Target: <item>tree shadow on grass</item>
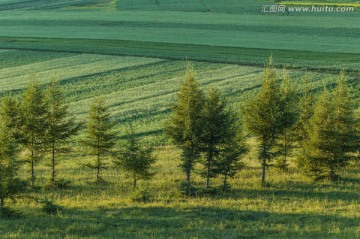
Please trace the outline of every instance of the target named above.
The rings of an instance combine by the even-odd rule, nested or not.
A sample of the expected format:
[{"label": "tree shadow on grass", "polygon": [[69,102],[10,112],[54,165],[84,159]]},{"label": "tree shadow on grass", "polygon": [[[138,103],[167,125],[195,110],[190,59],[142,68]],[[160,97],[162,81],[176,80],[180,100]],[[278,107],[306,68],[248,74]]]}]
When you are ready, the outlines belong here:
[{"label": "tree shadow on grass", "polygon": [[293,198],[297,200],[300,199],[306,199],[329,200],[342,200],[348,202],[352,202],[359,199],[360,194],[355,192],[341,191],[330,191],[326,189],[330,186],[326,186],[320,187],[321,186],[314,187],[307,184],[295,183],[292,188],[284,188],[273,186],[271,188],[257,189],[244,188],[242,189],[234,189],[229,193],[224,193],[221,197],[231,198],[235,199],[246,198],[254,199],[259,198],[259,196],[271,198],[277,197],[280,198],[286,198],[290,199]]},{"label": "tree shadow on grass", "polygon": [[[50,238],[79,238],[83,237],[100,238],[222,238],[328,238],[333,236],[340,237],[345,235],[338,235],[328,232],[334,225],[351,233],[359,223],[359,219],[343,217],[336,215],[329,215],[297,213],[278,213],[262,211],[222,209],[218,207],[194,206],[180,208],[160,207],[152,207],[145,204],[139,206],[98,210],[84,210],[66,209],[60,216],[46,216],[38,218],[27,218],[16,221],[17,228],[21,228],[24,235],[34,232],[41,232],[40,236],[46,236]],[[7,231],[12,230],[8,227]]]}]

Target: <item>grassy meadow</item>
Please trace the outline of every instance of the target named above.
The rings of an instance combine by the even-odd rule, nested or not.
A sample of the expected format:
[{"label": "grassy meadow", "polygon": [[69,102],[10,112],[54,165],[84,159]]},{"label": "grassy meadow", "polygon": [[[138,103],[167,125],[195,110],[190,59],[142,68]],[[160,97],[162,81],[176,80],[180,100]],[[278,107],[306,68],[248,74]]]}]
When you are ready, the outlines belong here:
[{"label": "grassy meadow", "polygon": [[[18,56],[23,60],[14,65],[14,58],[4,57],[0,71],[1,94],[19,94],[34,77],[44,86],[53,79],[59,80],[63,88],[72,114],[79,120],[85,120],[91,99],[99,95],[105,97],[113,118],[117,121],[120,140],[128,123],[132,123],[145,142],[156,145],[156,154],[159,159],[154,168],[157,173],[150,181],[140,181],[140,188],[150,193],[149,202],[132,202],[132,181],[127,174],[111,166],[102,173],[107,183],[94,186],[95,172],[83,166],[92,160],[81,145],[74,144],[75,150],[69,155],[60,157],[57,177],[71,180],[71,188],[62,190],[51,190],[44,187],[50,179],[49,159],[45,158],[36,170],[39,189],[25,193],[10,206],[23,213],[18,219],[0,219],[1,238],[300,238],[348,238],[359,236],[359,169],[359,164],[352,164],[341,173],[343,179],[337,183],[324,182],[315,184],[292,166],[287,174],[271,168],[268,175],[269,187],[260,188],[261,167],[257,158],[253,140],[249,139],[252,149],[244,160],[247,167],[230,180],[232,192],[214,195],[200,194],[194,197],[186,197],[181,194],[179,185],[185,178],[179,167],[179,153],[162,134],[163,122],[168,116],[184,73],[187,62],[160,59],[103,55],[2,50],[0,56]],[[261,67],[198,62],[193,62],[200,83],[205,90],[217,86],[228,99],[234,109],[258,91],[261,84],[262,72]],[[309,72],[311,88],[315,95],[325,85],[332,89],[336,76],[328,73]],[[43,198],[51,199],[61,207],[59,215],[49,216],[41,211]],[[354,88],[354,97],[358,98],[359,87],[357,75],[349,75],[349,80]],[[302,87],[300,79],[304,72],[290,69],[290,76]],[[195,173],[195,186],[202,187],[205,180]],[[26,180],[29,175],[28,168],[24,166],[20,175]],[[221,186],[221,177],[211,181],[214,187]],[[197,165],[196,172],[203,170]]]},{"label": "grassy meadow", "polygon": [[[257,158],[256,143],[252,137],[247,139],[250,149],[244,158],[245,168],[229,181],[232,188],[230,192],[220,192],[214,195],[203,193],[188,197],[181,194],[180,183],[186,179],[180,167],[180,153],[163,134],[163,122],[169,116],[187,64],[191,61],[202,89],[219,88],[234,110],[239,111],[241,105],[261,88],[263,67],[270,53],[274,58],[281,79],[284,65],[298,89],[305,87],[300,79],[306,74],[309,78],[308,87],[315,96],[325,87],[334,89],[338,70],[345,70],[356,101],[360,99],[360,39],[359,10],[352,13],[295,13],[290,15],[261,13],[261,7],[275,1],[255,0],[204,0],[200,1],[152,0],[57,0],[2,0],[0,6],[0,98],[8,94],[19,96],[34,78],[44,87],[54,79],[59,82],[64,92],[71,116],[75,116],[77,121],[85,121],[92,98],[100,96],[105,98],[121,142],[130,122],[144,142],[155,146],[155,154],[158,159],[154,167],[155,176],[147,181],[139,180],[140,191],[149,193],[146,202],[136,201],[137,195],[133,192],[131,176],[112,166],[112,161],[108,158],[109,168],[103,171],[104,184],[94,185],[95,171],[84,166],[94,159],[88,156],[86,150],[78,141],[84,137],[84,130],[74,139],[72,152],[59,157],[57,179],[69,179],[72,183],[68,189],[53,190],[46,187],[50,178],[50,158],[46,156],[36,168],[36,189],[30,189],[19,196],[15,202],[8,201],[10,207],[22,213],[18,218],[0,218],[0,238],[238,238],[360,238],[360,162],[353,162],[340,172],[341,180],[333,183],[326,181],[314,183],[295,167],[294,159],[290,159],[290,167],[288,173],[270,167],[267,175],[268,187],[261,188],[261,165]],[[42,211],[43,199],[50,199],[60,207],[58,215],[49,215]],[[197,164],[193,176],[195,186],[202,188],[206,181],[199,174],[203,169]],[[28,166],[24,165],[20,171],[21,179],[28,179],[30,175]],[[217,187],[222,186],[222,178],[214,178],[210,186]],[[355,1],[316,1],[347,4]],[[310,4],[314,1],[294,1]]]}]

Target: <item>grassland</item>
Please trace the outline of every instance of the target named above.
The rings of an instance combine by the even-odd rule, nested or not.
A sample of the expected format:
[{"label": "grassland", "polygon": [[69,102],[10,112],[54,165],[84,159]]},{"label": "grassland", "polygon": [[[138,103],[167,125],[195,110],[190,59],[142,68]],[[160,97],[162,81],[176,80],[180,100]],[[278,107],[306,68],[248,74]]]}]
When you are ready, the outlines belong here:
[{"label": "grassland", "polygon": [[[119,123],[130,122],[134,121],[143,135],[154,136],[157,142],[165,142],[160,133],[163,121],[170,110],[170,105],[175,98],[185,67],[186,62],[152,58],[122,57],[110,55],[76,54],[45,52],[23,51],[14,50],[0,52],[0,57],[4,56],[0,70],[1,95],[8,93],[19,94],[34,77],[43,84],[47,84],[53,79],[59,80],[65,91],[66,98],[71,107],[71,111],[81,120],[85,119],[91,98],[98,96],[102,96],[106,98],[114,117]],[[234,107],[238,107],[241,102],[259,89],[261,83],[262,69],[257,67],[199,62],[193,64],[198,72],[199,81],[207,89],[211,87],[219,87],[225,94]],[[312,88],[316,91],[321,89],[324,82],[332,88],[335,76],[328,73],[320,73],[312,72]],[[356,91],[360,88],[356,74],[350,74],[350,80]],[[300,77],[304,72],[295,70],[291,72],[295,81],[300,83]],[[16,58],[4,58],[10,54],[20,56],[23,60],[15,67]]]},{"label": "grassland", "polygon": [[[132,122],[138,132],[146,142],[156,144],[156,154],[159,159],[154,168],[157,173],[154,178],[145,182],[140,180],[140,186],[150,192],[150,201],[145,203],[131,201],[131,179],[123,172],[118,169],[111,167],[102,174],[107,184],[94,185],[95,173],[83,166],[91,160],[81,145],[74,143],[75,151],[60,160],[57,178],[69,179],[72,183],[69,189],[53,191],[44,187],[50,178],[49,159],[45,158],[37,168],[37,184],[41,188],[24,193],[11,207],[23,213],[18,219],[0,219],[1,238],[262,238],[351,238],[360,236],[359,219],[359,164],[352,164],[341,173],[343,179],[337,183],[324,183],[313,184],[292,166],[288,174],[270,168],[269,175],[269,188],[260,188],[261,169],[253,147],[244,160],[246,168],[230,181],[232,188],[231,193],[220,193],[214,196],[200,194],[194,197],[181,196],[179,185],[184,178],[179,166],[179,150],[169,145],[162,133],[162,124],[169,114],[170,106],[174,99],[184,72],[186,62],[150,58],[124,57],[109,55],[78,54],[11,50],[1,50],[0,55],[2,59],[0,73],[1,94],[19,94],[35,76],[44,85],[52,79],[59,80],[64,90],[71,114],[79,120],[85,120],[90,100],[97,96],[106,97],[113,119],[117,121],[120,140],[128,122]],[[262,75],[262,67],[194,62],[197,76],[203,88],[218,87],[228,98],[234,109],[259,89]],[[315,94],[325,85],[333,87],[335,75],[327,73],[310,72],[310,87]],[[61,207],[59,215],[50,216],[41,211],[43,198],[51,199]],[[360,87],[357,74],[348,78],[355,89],[354,99],[359,99]],[[290,70],[294,81],[298,82],[304,71]],[[197,173],[194,178],[196,186],[203,187],[203,181]],[[20,174],[25,180],[28,176],[28,169],[24,166]],[[215,187],[221,185],[221,179],[217,178],[211,183]],[[13,62],[18,59],[4,56],[22,56],[18,65]],[[202,169],[197,165],[196,173]],[[249,145],[254,144],[250,138]]]},{"label": "grassland", "polygon": [[[345,68],[354,91],[353,98],[358,101],[360,97],[360,47],[359,12],[343,14],[301,14],[285,15],[260,13],[262,5],[273,3],[260,0],[194,1],[187,0],[182,4],[174,0],[137,0],[105,1],[81,0],[71,1],[19,0],[0,1],[0,97],[6,94],[19,95],[34,77],[44,86],[53,79],[58,80],[63,88],[71,115],[79,121],[85,121],[91,100],[98,95],[106,98],[112,117],[117,123],[120,142],[128,123],[132,124],[144,141],[155,146],[158,160],[154,168],[157,173],[151,180],[139,182],[141,188],[151,193],[149,202],[135,202],[131,200],[132,192],[131,178],[120,170],[110,166],[103,174],[106,184],[94,185],[95,173],[83,165],[92,160],[78,141],[83,135],[83,131],[75,140],[73,153],[60,157],[57,178],[71,180],[71,187],[63,190],[51,190],[45,187],[50,177],[49,159],[45,158],[36,169],[38,189],[24,192],[11,207],[22,212],[21,217],[10,219],[0,218],[0,238],[223,238],[360,238],[360,164],[352,163],[341,172],[342,179],[336,183],[322,182],[314,184],[291,164],[289,172],[282,172],[270,167],[267,187],[260,188],[261,167],[257,159],[254,139],[248,139],[251,149],[244,159],[246,167],[231,180],[232,192],[213,195],[201,194],[191,197],[181,195],[179,185],[185,178],[179,167],[179,150],[169,144],[162,131],[164,120],[168,117],[187,63],[183,60],[196,60],[193,64],[202,88],[219,87],[235,111],[248,98],[253,96],[260,88],[263,66],[267,57],[272,53],[278,66],[287,66],[291,68],[289,73],[300,90],[303,86],[300,79],[308,68],[310,90],[315,96],[324,86],[333,89],[337,71]],[[43,198],[49,198],[62,208],[57,215],[48,215],[41,210]],[[199,176],[200,166],[196,165],[194,184],[201,189],[205,181]],[[28,168],[23,166],[20,173],[23,179],[28,179]],[[221,186],[221,178],[216,178],[211,182],[214,187]]]}]

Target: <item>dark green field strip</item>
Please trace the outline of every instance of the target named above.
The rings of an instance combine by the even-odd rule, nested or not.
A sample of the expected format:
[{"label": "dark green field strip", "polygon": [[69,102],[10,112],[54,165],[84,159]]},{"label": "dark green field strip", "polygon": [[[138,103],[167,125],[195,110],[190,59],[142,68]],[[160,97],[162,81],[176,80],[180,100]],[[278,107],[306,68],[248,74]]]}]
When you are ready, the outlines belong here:
[{"label": "dark green field strip", "polygon": [[44,0],[27,0],[29,1],[23,0],[25,1],[8,2],[0,3],[0,11],[22,9],[55,9],[64,7],[75,6],[81,6],[92,5],[105,2],[106,4],[109,0],[58,0],[54,1]]},{"label": "dark green field strip", "polygon": [[[0,52],[0,69],[11,67],[15,67],[29,64],[41,62],[66,57],[77,55],[74,53],[69,53],[63,52],[65,53],[57,52],[47,52],[43,51],[38,52],[30,51],[21,51],[13,50],[15,51]],[[12,59],[10,60],[7,59]]]},{"label": "dark green field strip", "polygon": [[180,29],[203,30],[214,30],[227,32],[235,32],[252,33],[256,32],[263,33],[291,34],[298,35],[307,35],[312,36],[315,34],[321,36],[338,37],[338,36],[354,38],[360,38],[360,28],[356,27],[328,27],[326,28],[318,26],[298,26],[294,27],[284,26],[275,26],[270,22],[266,24],[262,23],[255,24],[251,23],[224,24],[218,23],[191,23],[169,22],[159,22],[155,21],[151,22],[145,21],[108,20],[92,20],[88,19],[84,20],[67,20],[63,19],[59,20],[52,20],[46,19],[42,20],[24,19],[26,20],[12,19],[2,19],[0,22],[1,26],[6,27],[28,26],[51,27],[79,27],[80,29],[86,27],[94,27],[95,30],[98,27],[114,27],[124,29],[144,28],[149,29]]},{"label": "dark green field strip", "polygon": [[360,71],[360,54],[344,53],[334,53],[316,52],[262,49],[252,48],[230,47],[201,45],[187,44],[161,43],[119,40],[95,39],[74,39],[44,38],[8,37],[0,37],[0,48],[7,49],[17,49],[38,50],[62,52],[92,53],[97,54],[108,54],[128,56],[135,56],[154,57],[167,59],[190,60],[224,63],[231,63],[247,65],[258,65],[263,66],[269,55],[272,53],[278,66],[286,66],[290,68],[303,68],[317,70],[327,70],[329,71],[342,69],[352,71]]}]

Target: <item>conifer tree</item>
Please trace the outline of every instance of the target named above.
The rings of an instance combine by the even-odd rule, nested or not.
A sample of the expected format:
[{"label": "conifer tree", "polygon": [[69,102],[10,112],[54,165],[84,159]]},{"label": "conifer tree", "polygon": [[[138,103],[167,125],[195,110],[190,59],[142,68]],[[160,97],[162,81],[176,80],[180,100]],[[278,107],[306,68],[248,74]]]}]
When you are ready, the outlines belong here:
[{"label": "conifer tree", "polygon": [[303,165],[307,173],[315,178],[315,180],[321,179],[329,175],[328,166],[333,165],[335,168],[335,165],[330,162],[335,160],[333,152],[333,147],[337,147],[334,128],[334,108],[331,101],[331,95],[326,89],[319,98],[315,105],[314,112],[306,127],[307,131],[308,139],[303,144],[305,156],[304,154]]},{"label": "conifer tree", "polygon": [[76,135],[81,125],[75,122],[75,118],[68,118],[68,107],[64,104],[64,100],[60,86],[57,82],[53,81],[50,85],[47,91],[47,102],[49,107],[48,118],[48,128],[46,137],[46,141],[47,147],[51,154],[51,182],[55,184],[56,168],[57,164],[56,157],[59,153],[64,153],[69,151],[69,147],[65,144],[72,136]]},{"label": "conifer tree", "polygon": [[[201,136],[202,149],[201,149],[204,154],[205,158],[204,164],[205,168],[206,184],[207,189],[210,185],[210,178],[215,176],[213,168],[221,153],[223,149],[229,145],[226,144],[235,144],[231,141],[237,136],[238,130],[235,126],[236,122],[236,119],[233,113],[227,108],[226,101],[221,97],[220,93],[216,88],[211,89],[206,97],[203,112],[203,132]],[[230,155],[231,147],[230,146],[227,150]],[[236,153],[233,150],[232,153]]]},{"label": "conifer tree", "polygon": [[294,127],[295,133],[295,140],[299,143],[301,148],[301,146],[302,142],[306,141],[308,137],[307,135],[306,126],[311,117],[312,117],[314,108],[314,98],[310,91],[309,86],[309,80],[308,75],[305,75],[302,79],[302,83],[303,87],[302,89],[301,96],[298,107],[299,111],[298,119]]},{"label": "conifer tree", "polygon": [[115,162],[115,164],[119,166],[131,175],[133,179],[133,188],[136,189],[137,185],[137,181],[141,179],[147,179],[151,178],[154,174],[151,170],[152,165],[155,163],[156,159],[153,155],[153,148],[141,145],[140,139],[135,133],[132,127],[130,131],[126,137],[126,142]]},{"label": "conifer tree", "polygon": [[356,151],[358,150],[360,145],[359,140],[359,134],[357,130],[357,119],[355,113],[355,105],[351,97],[351,93],[346,81],[345,75],[341,72],[335,90],[332,95],[326,90],[321,96],[315,106],[314,114],[310,120],[307,129],[307,133],[310,137],[304,145],[304,149],[306,158],[306,162],[305,166],[308,172],[316,179],[328,178],[333,181],[338,178],[337,171],[346,165],[350,159],[354,159]]},{"label": "conifer tree", "polygon": [[171,117],[165,124],[165,132],[168,137],[172,139],[175,144],[182,150],[181,157],[182,162],[181,166],[186,175],[186,193],[189,194],[191,185],[191,175],[195,162],[197,162],[200,156],[201,145],[200,139],[202,134],[203,122],[203,111],[202,111],[204,100],[203,92],[199,88],[199,86],[195,78],[194,70],[189,66],[186,71],[185,78],[182,83],[181,88],[177,96],[177,102],[173,107],[173,111]]},{"label": "conifer tree", "polygon": [[7,130],[3,120],[0,126],[0,213],[4,207],[6,199],[14,199],[17,193],[21,192],[22,186],[21,181],[17,178],[18,164],[16,160],[17,150],[17,145],[15,140],[14,140],[12,132]]},{"label": "conifer tree", "polygon": [[226,138],[226,142],[223,144],[217,159],[214,164],[213,170],[216,175],[223,175],[223,189],[226,190],[229,186],[227,181],[229,177],[233,177],[237,173],[244,167],[244,163],[241,162],[241,156],[248,151],[243,134],[243,130],[242,125],[237,119],[233,113],[232,113],[228,124],[231,132],[235,132],[235,134],[231,134]]},{"label": "conifer tree", "polygon": [[298,150],[296,155],[297,165],[299,169],[305,169],[306,159],[304,149],[304,145],[307,141],[309,137],[306,128],[309,123],[309,121],[313,114],[314,108],[314,96],[310,93],[309,82],[309,76],[305,75],[302,79],[301,83],[302,85],[302,89],[301,96],[298,107],[299,111],[298,119],[294,127],[294,139],[296,142],[296,146]]},{"label": "conifer tree", "polygon": [[48,106],[45,100],[44,93],[39,85],[35,80],[27,87],[22,96],[21,109],[21,134],[22,138],[21,140],[23,145],[29,154],[27,162],[30,164],[31,170],[31,185],[34,186],[35,178],[35,166],[42,158],[44,154],[46,132],[48,128],[47,122],[48,110]]},{"label": "conifer tree", "polygon": [[287,169],[288,165],[288,157],[291,156],[291,151],[293,147],[294,140],[294,128],[296,121],[297,123],[298,116],[297,97],[296,90],[292,83],[290,83],[290,78],[286,70],[284,70],[284,75],[281,86],[280,91],[281,97],[279,107],[280,105],[280,132],[277,144],[277,148],[279,149],[277,153],[279,154],[276,159],[276,167],[277,167],[283,170]]},{"label": "conifer tree", "polygon": [[7,132],[11,132],[13,136],[16,143],[19,144],[21,141],[21,131],[20,133],[22,123],[21,121],[20,102],[13,96],[8,96],[10,95],[3,97],[2,102],[1,100],[0,116],[1,120],[4,124],[3,126]]},{"label": "conifer tree", "polygon": [[116,134],[114,130],[115,123],[111,120],[110,115],[103,99],[99,98],[95,98],[92,103],[90,108],[88,121],[87,122],[87,136],[83,143],[87,146],[90,155],[96,156],[95,163],[86,165],[90,168],[96,169],[96,181],[97,183],[101,182],[101,170],[106,166],[105,158],[110,155],[116,141]]},{"label": "conifer tree", "polygon": [[247,128],[257,139],[259,143],[259,159],[261,160],[262,170],[262,186],[265,186],[266,169],[270,160],[274,158],[274,147],[277,139],[280,133],[281,123],[281,110],[280,106],[281,102],[281,97],[280,88],[277,82],[277,78],[275,70],[273,69],[271,56],[268,64],[265,68],[264,73],[264,78],[261,90],[255,98],[248,100],[243,109],[245,124]]},{"label": "conifer tree", "polygon": [[[358,119],[356,113],[356,106],[352,96],[351,88],[347,85],[347,79],[344,72],[340,72],[337,82],[337,85],[332,95],[333,99],[334,111],[334,129],[336,132],[336,139],[338,147],[337,149],[336,156],[337,160],[342,161],[337,164],[341,165],[341,166],[346,164],[350,160],[355,159],[355,153],[359,150],[360,146],[359,130],[357,127],[358,123]],[[332,174],[332,169],[329,171],[331,172],[330,176],[336,178],[336,175]]]}]

